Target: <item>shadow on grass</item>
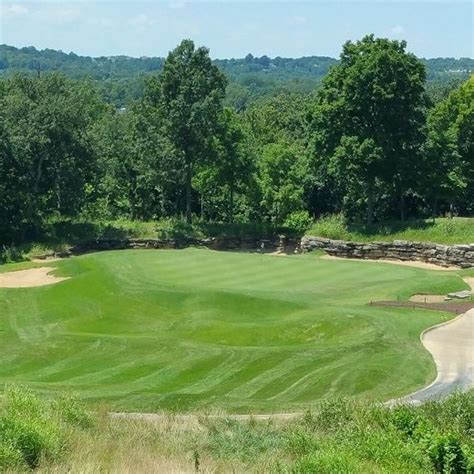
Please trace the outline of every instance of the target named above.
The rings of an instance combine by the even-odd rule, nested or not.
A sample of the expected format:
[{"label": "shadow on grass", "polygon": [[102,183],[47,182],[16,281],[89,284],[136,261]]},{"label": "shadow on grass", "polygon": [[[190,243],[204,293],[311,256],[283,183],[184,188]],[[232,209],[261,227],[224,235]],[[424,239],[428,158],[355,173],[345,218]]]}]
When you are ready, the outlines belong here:
[{"label": "shadow on grass", "polygon": [[403,232],[408,231],[426,230],[434,227],[436,222],[421,220],[410,220],[405,222],[397,221],[391,221],[369,225],[365,224],[348,224],[347,228],[350,233],[356,233],[367,237],[384,235],[386,236]]}]

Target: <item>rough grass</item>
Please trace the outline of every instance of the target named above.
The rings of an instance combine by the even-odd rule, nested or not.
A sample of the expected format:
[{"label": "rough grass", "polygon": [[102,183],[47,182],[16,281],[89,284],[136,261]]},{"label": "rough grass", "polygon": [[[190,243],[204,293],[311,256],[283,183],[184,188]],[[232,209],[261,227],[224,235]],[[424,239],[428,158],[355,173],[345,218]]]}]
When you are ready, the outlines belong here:
[{"label": "rough grass", "polygon": [[435,220],[416,220],[403,223],[397,221],[377,224],[371,226],[352,224],[347,224],[344,218],[339,214],[318,219],[315,223],[306,233],[312,235],[334,239],[364,242],[401,240],[447,244],[474,243],[474,218],[439,218]]},{"label": "rough grass", "polygon": [[313,473],[431,473],[472,473],[474,468],[474,444],[472,435],[474,427],[474,391],[463,394],[456,394],[441,402],[430,402],[420,407],[402,406],[392,409],[373,404],[335,398],[324,402],[302,416],[290,421],[237,421],[221,416],[213,419],[204,415],[184,421],[168,415],[159,423],[111,419],[105,416],[98,416],[97,420],[90,428],[71,431],[64,455],[60,458],[46,458],[39,467],[39,472],[172,472]]},{"label": "rough grass", "polygon": [[60,397],[52,402],[41,400],[28,389],[11,386],[6,389],[0,403],[0,468],[2,472],[13,470],[23,471],[36,468],[42,463],[57,462],[65,452],[68,439],[74,428],[86,429],[92,427],[93,419],[79,400],[70,395]]},{"label": "rough grass", "polygon": [[3,245],[0,239],[0,263],[11,263],[66,251],[68,248],[100,239],[130,239],[134,238],[175,239],[198,239],[210,237],[249,238],[266,238],[282,234],[289,236],[300,236],[303,232],[300,227],[287,227],[255,222],[233,224],[203,221],[196,218],[191,226],[180,218],[166,218],[156,221],[108,220],[93,220],[53,219],[44,223],[42,227],[33,231],[16,245]]},{"label": "rough grass", "polygon": [[0,383],[22,382],[38,392],[50,393],[73,389],[84,400],[98,403],[105,400],[114,409],[137,411],[165,409],[182,411],[221,407],[231,412],[269,412],[302,410],[325,398],[336,396],[352,396],[381,400],[407,393],[431,381],[436,373],[433,361],[420,343],[419,336],[423,329],[450,318],[448,314],[423,310],[373,307],[366,305],[371,300],[407,299],[413,293],[445,293],[466,288],[459,275],[379,263],[322,260],[313,256],[285,257],[188,249],[179,251],[133,250],[90,254],[53,263],[57,275],[72,276],[69,280],[50,286],[27,289],[0,289]]}]

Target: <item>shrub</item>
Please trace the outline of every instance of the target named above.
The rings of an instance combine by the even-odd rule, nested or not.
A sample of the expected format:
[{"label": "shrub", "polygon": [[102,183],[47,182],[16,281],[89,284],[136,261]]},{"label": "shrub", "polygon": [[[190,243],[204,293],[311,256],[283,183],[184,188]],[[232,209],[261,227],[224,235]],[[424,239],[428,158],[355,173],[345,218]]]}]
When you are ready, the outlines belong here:
[{"label": "shrub", "polygon": [[21,451],[15,446],[13,444],[10,440],[2,439],[0,442],[0,469],[5,470],[9,470],[24,465],[24,460]]},{"label": "shrub", "polygon": [[312,413],[308,413],[304,418],[304,422],[309,429],[322,432],[336,432],[347,427],[352,423],[356,408],[355,404],[347,400],[339,398],[329,398],[329,399],[322,401],[317,409]]},{"label": "shrub", "polygon": [[444,435],[434,434],[428,440],[426,449],[432,463],[435,471],[441,473],[462,473],[467,472],[467,465],[468,461],[463,451],[461,443],[458,438],[453,435]]},{"label": "shrub", "polygon": [[242,461],[250,461],[267,452],[275,450],[284,443],[283,435],[278,429],[270,423],[266,424],[254,423],[241,423],[237,421],[229,419],[221,419],[223,420],[210,421],[208,427],[207,450],[211,452],[216,458],[236,458]]},{"label": "shrub", "polygon": [[54,458],[59,455],[63,447],[63,441],[59,424],[48,412],[47,407],[40,402],[29,390],[13,387],[6,391],[0,418],[0,469],[25,466],[32,468],[37,467],[41,458]]},{"label": "shrub", "polygon": [[23,254],[23,252],[18,248],[14,246],[6,247],[8,246],[4,246],[0,248],[0,264],[3,263],[11,263],[20,261],[24,259]]},{"label": "shrub", "polygon": [[71,425],[80,427],[81,428],[90,428],[93,424],[93,418],[91,414],[87,409],[83,402],[81,402],[75,395],[64,395],[53,402],[53,409],[63,421]]},{"label": "shrub", "polygon": [[396,428],[403,433],[408,437],[412,437],[415,433],[419,425],[420,419],[418,411],[412,407],[404,405],[394,407],[392,412],[391,421]]},{"label": "shrub", "polygon": [[451,236],[455,234],[457,229],[456,228],[456,224],[454,220],[452,219],[444,219],[438,224],[442,232],[445,236]]},{"label": "shrub", "polygon": [[337,214],[325,216],[317,220],[315,225],[312,229],[317,235],[323,237],[327,238],[332,239],[344,240],[349,238],[349,233],[345,216],[341,213]]},{"label": "shrub", "polygon": [[318,449],[318,443],[315,437],[311,435],[303,430],[297,428],[297,430],[290,432],[287,440],[289,453],[299,456],[304,456],[309,454],[314,451]]},{"label": "shrub", "polygon": [[322,474],[361,472],[361,465],[348,454],[338,449],[337,450],[319,451],[314,452],[297,460],[291,470],[292,473],[297,474],[315,473]]},{"label": "shrub", "polygon": [[298,234],[302,234],[306,231],[311,227],[313,221],[311,217],[307,211],[295,211],[288,215],[284,222],[283,226],[297,233]]},{"label": "shrub", "polygon": [[186,223],[186,222],[177,218],[171,217],[162,219],[158,222],[156,226],[156,230],[158,237],[163,239],[184,238],[197,238],[201,236],[199,230],[195,225]]},{"label": "shrub", "polygon": [[49,460],[57,460],[65,449],[70,431],[68,426],[75,426],[86,428],[92,425],[92,418],[80,401],[71,395],[62,397],[51,403],[41,400],[28,389],[21,387],[8,387],[5,392],[0,409],[0,470],[29,468],[33,469],[37,467],[42,459]]}]

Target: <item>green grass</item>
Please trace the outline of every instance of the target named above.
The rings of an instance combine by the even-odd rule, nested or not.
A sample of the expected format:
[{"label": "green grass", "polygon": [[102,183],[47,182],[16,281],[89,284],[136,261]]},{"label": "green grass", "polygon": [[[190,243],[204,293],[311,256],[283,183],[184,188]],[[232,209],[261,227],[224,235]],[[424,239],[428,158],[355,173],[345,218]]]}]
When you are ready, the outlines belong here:
[{"label": "green grass", "polygon": [[132,239],[200,239],[212,237],[225,238],[270,238],[281,234],[298,238],[302,233],[301,229],[278,226],[272,224],[255,222],[241,223],[231,223],[208,222],[195,218],[192,225],[179,218],[165,218],[155,221],[136,221],[123,219],[117,220],[79,220],[63,218],[46,221],[41,228],[14,244],[3,245],[0,239],[0,263],[18,262],[42,256],[64,252],[74,246],[87,244],[98,239],[111,239],[115,240]]},{"label": "green grass", "polygon": [[433,223],[433,219],[408,221],[404,223],[398,221],[375,224],[371,226],[354,224],[347,224],[341,216],[328,216],[317,220],[314,224],[305,234],[335,239],[363,242],[401,240],[447,244],[465,244],[474,242],[474,218],[437,218]]},{"label": "green grass", "polygon": [[56,274],[73,278],[55,285],[28,289],[0,289],[0,383],[21,383],[48,394],[71,389],[90,403],[106,401],[115,409],[152,411],[157,409],[186,410],[221,407],[231,412],[266,412],[304,409],[322,398],[337,396],[355,396],[380,400],[404,394],[432,380],[436,371],[431,357],[422,347],[419,336],[423,329],[447,319],[447,314],[432,311],[366,306],[370,300],[406,298],[415,293],[443,293],[466,288],[459,275],[392,265],[349,261],[328,261],[310,256],[288,257],[188,249],[179,251],[132,250],[89,254],[53,263],[57,268]]},{"label": "green grass", "polygon": [[[58,417],[70,427],[69,432],[59,431],[63,448],[59,456],[53,456],[47,444],[35,445],[42,458],[36,472],[229,472],[294,474],[299,473],[358,473],[363,474],[474,473],[474,390],[455,395],[439,402],[432,401],[418,407],[408,406],[389,408],[374,404],[346,399],[332,399],[319,404],[310,412],[289,421],[272,420],[257,422],[253,420],[239,421],[227,418],[224,414],[211,418],[202,413],[196,418],[178,421],[170,414],[164,414],[159,424],[100,416],[91,417],[76,399],[67,398],[60,403],[53,402],[53,409],[42,401],[40,405],[49,416],[40,425],[44,434],[44,427],[54,427]],[[24,405],[13,414],[16,420],[26,420],[30,427],[37,414]],[[0,456],[0,468],[13,467],[11,472],[24,471],[8,451],[5,464]]]}]

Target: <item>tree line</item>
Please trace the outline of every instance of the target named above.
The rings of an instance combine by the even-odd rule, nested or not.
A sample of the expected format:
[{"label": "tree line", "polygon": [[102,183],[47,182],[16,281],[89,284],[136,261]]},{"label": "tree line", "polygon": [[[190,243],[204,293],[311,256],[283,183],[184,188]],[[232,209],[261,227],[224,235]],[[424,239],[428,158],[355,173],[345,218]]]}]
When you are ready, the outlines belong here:
[{"label": "tree line", "polygon": [[466,215],[474,213],[474,80],[473,76],[436,103],[428,96],[425,64],[406,50],[406,43],[367,36],[361,40],[344,44],[339,62],[331,68],[316,90],[306,93],[285,92],[254,103],[240,111],[225,105],[228,76],[209,58],[209,51],[187,39],[169,53],[160,72],[146,78],[143,95],[123,112],[105,101],[93,80],[72,80],[59,73],[32,75],[19,74],[0,80],[0,241],[5,243],[33,238],[44,222],[52,218],[119,219],[147,220],[174,217],[225,222],[266,222],[274,224],[290,224],[328,213],[342,212],[351,220],[370,223],[387,219],[430,216],[450,211]]},{"label": "tree line", "polygon": [[[130,101],[137,100],[143,96],[147,76],[158,73],[163,69],[164,58],[156,57],[145,57],[135,58],[126,56],[96,57],[83,56],[50,49],[39,50],[33,47],[18,48],[6,45],[0,45],[0,75],[5,77],[17,72],[23,72],[35,75],[54,71],[62,72],[68,77],[75,79],[92,79],[103,98],[117,107],[127,106]],[[328,73],[330,67],[338,63],[337,59],[324,56],[315,56],[296,58],[271,57],[265,56],[258,57],[248,54],[245,58],[217,59],[212,61],[227,75],[228,81],[224,103],[240,111],[258,100],[285,92],[309,93],[319,86],[323,77]],[[468,78],[474,67],[474,58],[432,58],[421,60],[427,68],[427,92],[436,101],[446,96],[448,92]]]}]

